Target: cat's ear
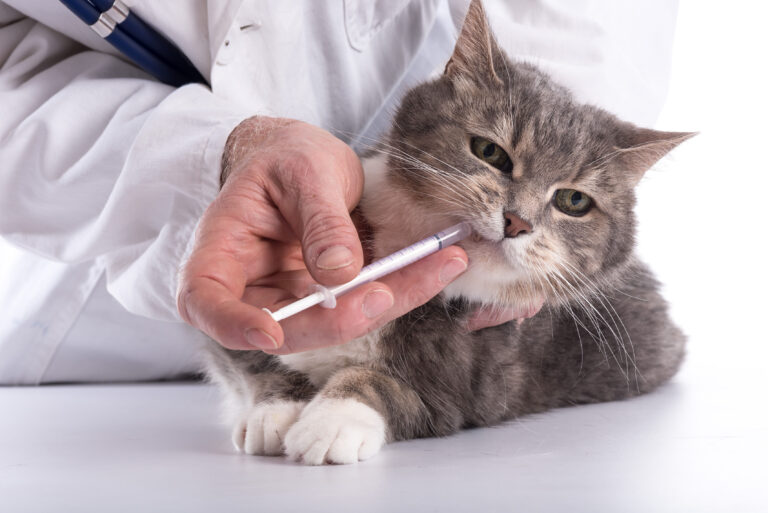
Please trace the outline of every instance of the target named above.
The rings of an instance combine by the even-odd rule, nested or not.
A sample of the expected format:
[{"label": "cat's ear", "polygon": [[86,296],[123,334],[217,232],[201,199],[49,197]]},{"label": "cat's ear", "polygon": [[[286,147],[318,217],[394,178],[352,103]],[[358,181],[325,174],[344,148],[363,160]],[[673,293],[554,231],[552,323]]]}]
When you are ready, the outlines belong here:
[{"label": "cat's ear", "polygon": [[472,78],[478,78],[493,82],[501,82],[494,68],[494,54],[499,52],[498,47],[487,20],[481,0],[472,0],[452,55],[445,67],[445,75],[450,76],[462,75]]},{"label": "cat's ear", "polygon": [[664,156],[683,142],[695,136],[699,132],[667,132],[637,127],[633,125],[628,125],[619,130],[613,159],[626,171],[633,181],[633,185],[637,184],[645,173],[649,169]]}]

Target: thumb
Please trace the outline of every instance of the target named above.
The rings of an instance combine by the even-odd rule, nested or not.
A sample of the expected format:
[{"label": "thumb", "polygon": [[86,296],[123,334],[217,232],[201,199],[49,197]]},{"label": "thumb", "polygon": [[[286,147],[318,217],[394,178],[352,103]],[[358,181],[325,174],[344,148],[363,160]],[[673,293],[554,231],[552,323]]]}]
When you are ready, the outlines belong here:
[{"label": "thumb", "polygon": [[311,275],[317,282],[328,285],[342,283],[350,280],[358,274],[363,264],[363,250],[355,227],[350,217],[349,211],[355,207],[361,196],[363,187],[363,170],[359,160],[351,148],[325,131],[306,125],[294,125],[298,132],[292,140],[301,139],[300,150],[279,151],[279,165],[270,167],[272,180],[276,186],[271,196],[301,242],[304,261]]},{"label": "thumb", "polygon": [[339,284],[353,279],[359,272],[363,263],[363,252],[357,231],[349,213],[359,200],[362,190],[362,170],[359,164],[351,166],[346,180],[342,180],[333,171],[339,167],[319,156],[312,163],[304,162],[300,165],[283,164],[283,172],[276,176],[278,193],[271,196],[301,242],[303,259],[309,272],[317,282],[327,285]]},{"label": "thumb", "polygon": [[314,279],[323,284],[339,284],[353,279],[359,272],[363,263],[363,252],[356,228],[347,210],[344,199],[339,196],[322,198],[315,197],[301,203],[298,210],[301,224],[300,235],[305,264]]}]

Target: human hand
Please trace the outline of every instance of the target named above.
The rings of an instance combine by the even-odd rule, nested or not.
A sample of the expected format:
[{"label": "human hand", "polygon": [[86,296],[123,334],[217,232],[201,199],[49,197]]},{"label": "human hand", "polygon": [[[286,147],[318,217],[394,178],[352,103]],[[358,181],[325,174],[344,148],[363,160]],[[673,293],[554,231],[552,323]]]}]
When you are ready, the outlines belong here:
[{"label": "human hand", "polygon": [[259,349],[279,355],[343,343],[361,336],[428,301],[467,268],[467,256],[461,248],[451,246],[373,283],[366,284],[339,298],[335,309],[313,308],[277,323],[261,307],[274,311],[308,293],[311,284],[336,285],[353,279],[363,266],[363,250],[349,212],[362,196],[363,174],[359,159],[347,145],[319,127],[292,120],[257,117],[242,122],[230,135],[224,155],[221,192],[201,217],[192,254],[181,272],[177,307],[183,319],[230,349]]},{"label": "human hand", "polygon": [[475,331],[489,327],[495,326],[515,320],[519,326],[527,319],[536,315],[543,306],[545,301],[544,297],[537,297],[531,305],[503,307],[492,305],[478,308],[472,312],[465,323],[465,327],[467,331]]}]

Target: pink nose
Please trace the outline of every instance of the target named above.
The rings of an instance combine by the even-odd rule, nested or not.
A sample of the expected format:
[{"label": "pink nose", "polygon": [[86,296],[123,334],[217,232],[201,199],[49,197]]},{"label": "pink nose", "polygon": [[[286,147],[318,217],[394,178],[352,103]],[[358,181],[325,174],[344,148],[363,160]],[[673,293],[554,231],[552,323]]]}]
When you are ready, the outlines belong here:
[{"label": "pink nose", "polygon": [[532,228],[530,224],[515,214],[508,212],[504,212],[505,224],[505,237],[510,238],[516,237],[519,235],[532,232]]}]

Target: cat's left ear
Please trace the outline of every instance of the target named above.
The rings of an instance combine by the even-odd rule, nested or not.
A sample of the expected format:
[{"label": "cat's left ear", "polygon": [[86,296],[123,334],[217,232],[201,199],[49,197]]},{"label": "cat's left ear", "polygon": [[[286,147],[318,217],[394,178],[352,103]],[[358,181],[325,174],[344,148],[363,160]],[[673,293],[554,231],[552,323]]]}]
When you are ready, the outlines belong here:
[{"label": "cat's left ear", "polygon": [[494,55],[500,53],[487,20],[481,0],[472,0],[452,55],[445,67],[445,76],[463,76],[472,79],[497,83],[501,82],[494,68]]},{"label": "cat's left ear", "polygon": [[668,153],[680,144],[698,134],[698,132],[666,132],[632,126],[619,131],[614,160],[625,170],[634,181],[633,185],[636,185],[645,173],[649,169]]}]

